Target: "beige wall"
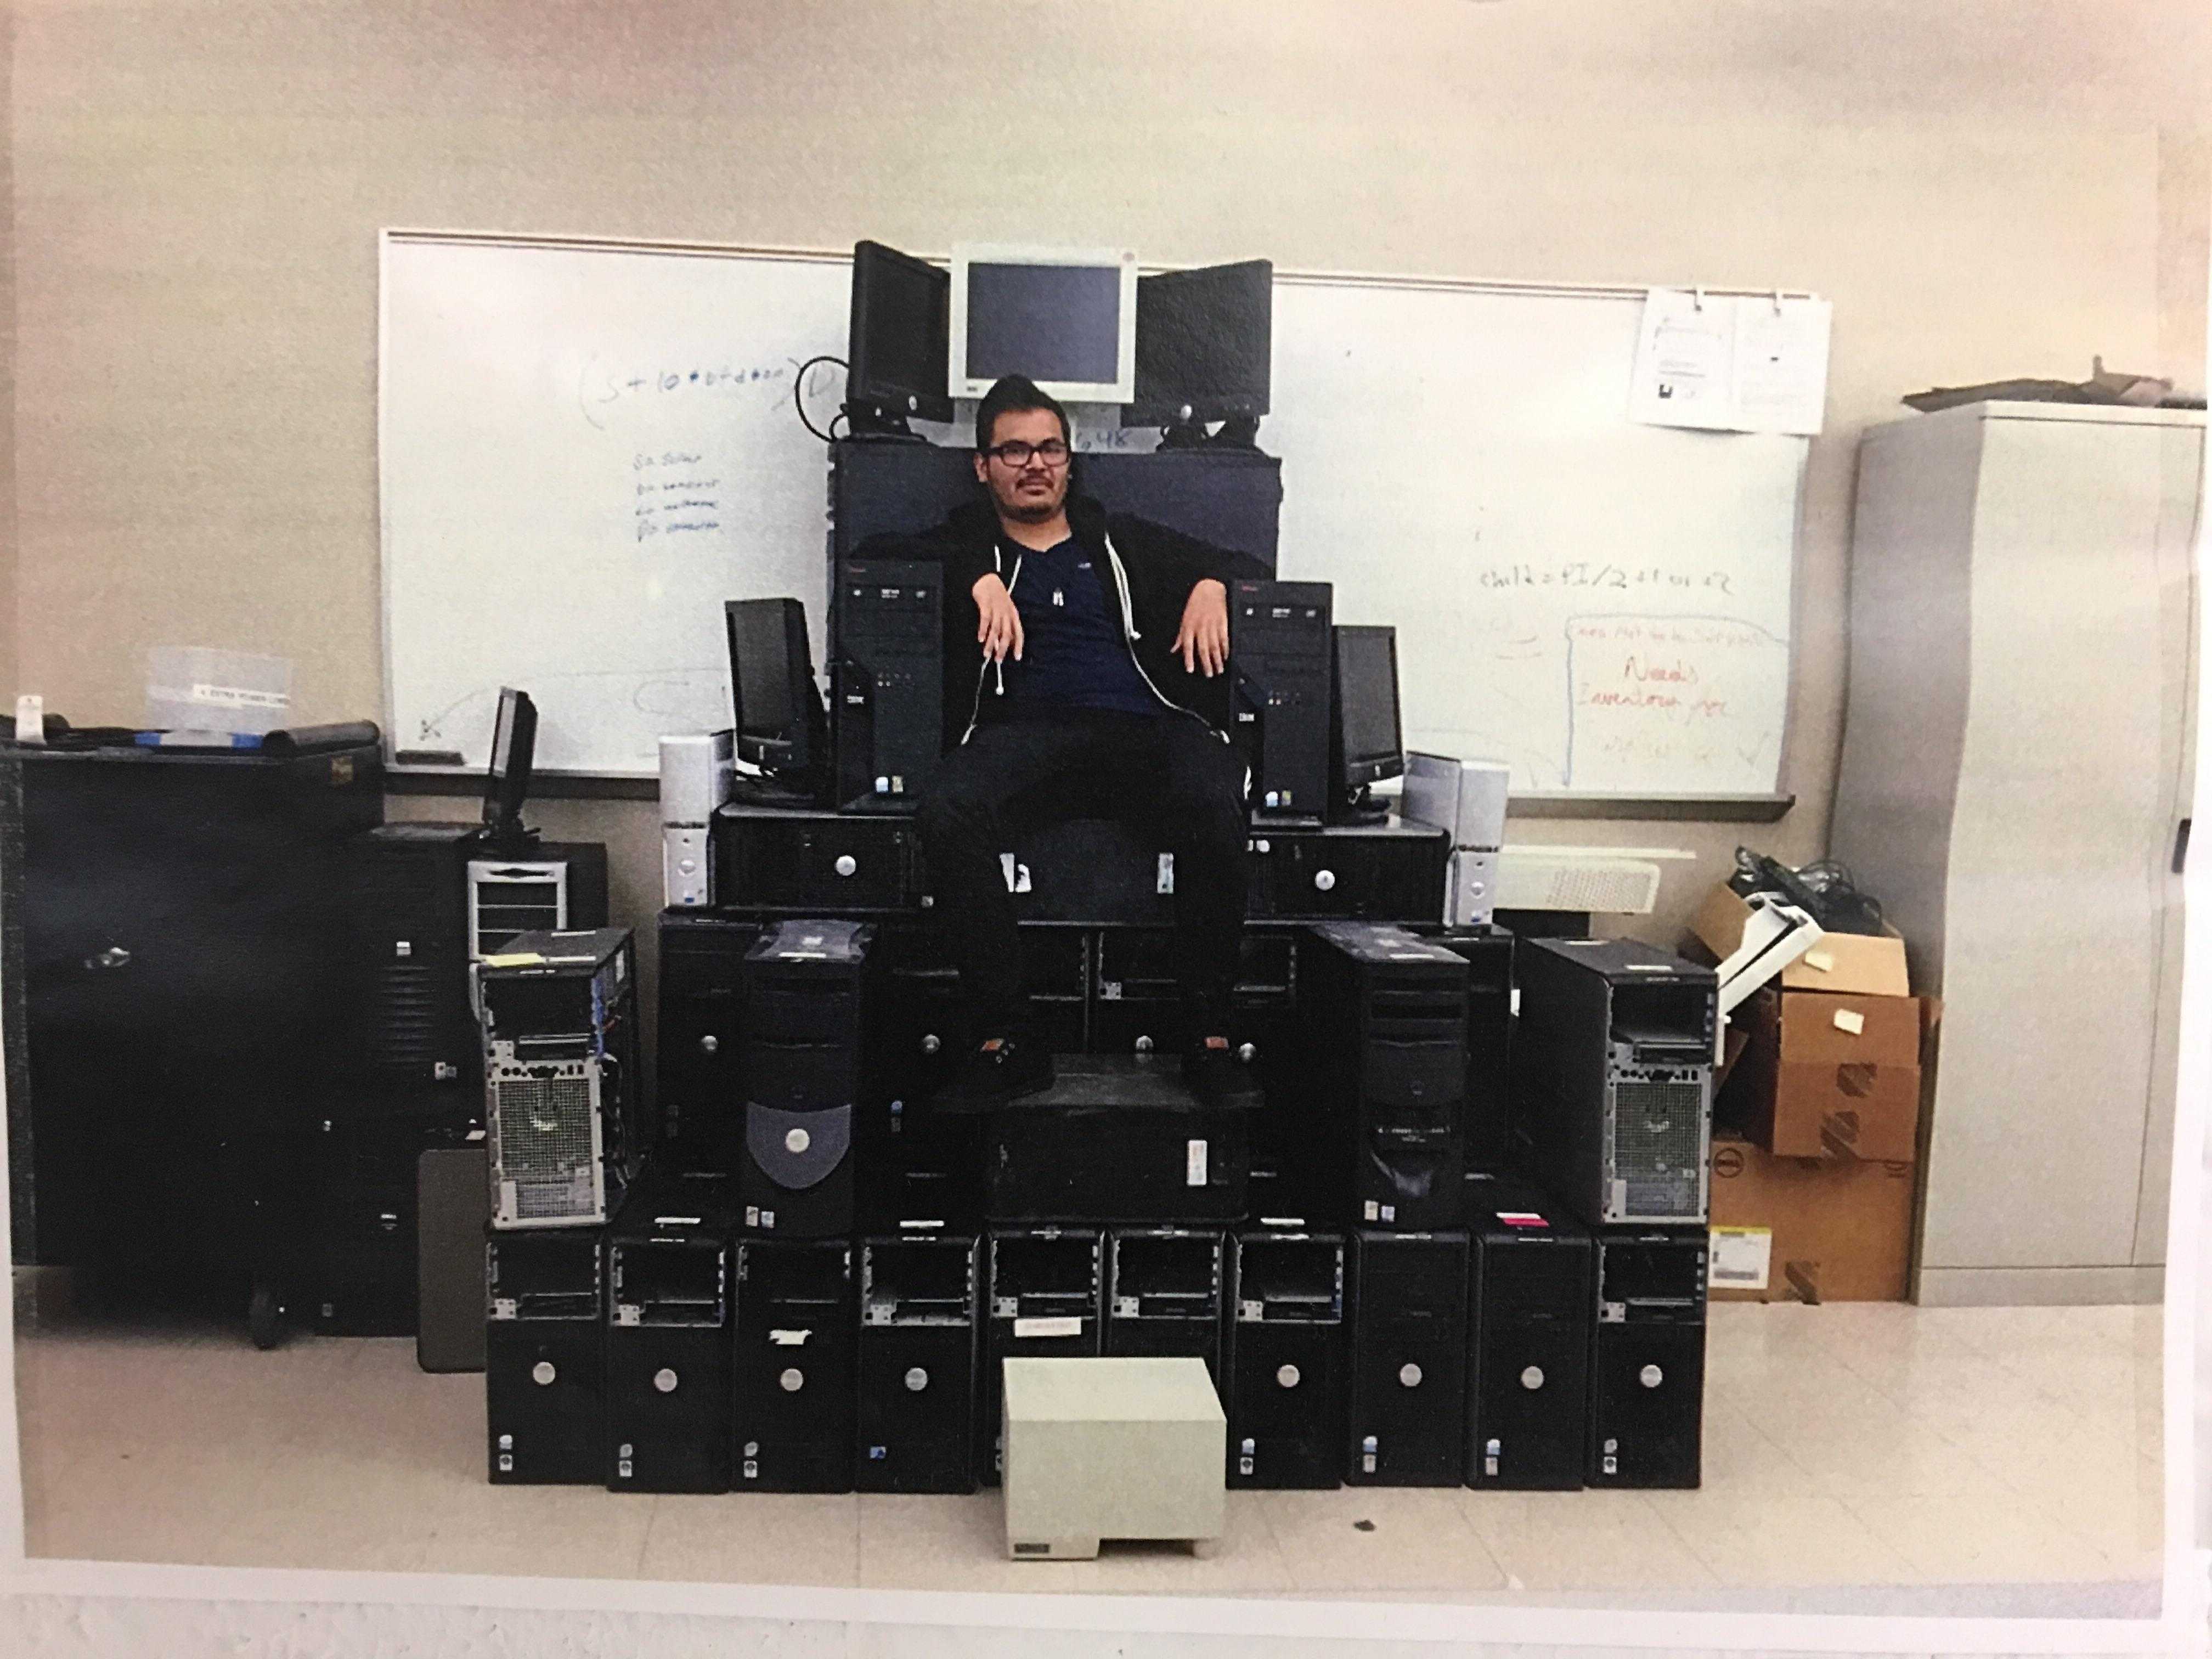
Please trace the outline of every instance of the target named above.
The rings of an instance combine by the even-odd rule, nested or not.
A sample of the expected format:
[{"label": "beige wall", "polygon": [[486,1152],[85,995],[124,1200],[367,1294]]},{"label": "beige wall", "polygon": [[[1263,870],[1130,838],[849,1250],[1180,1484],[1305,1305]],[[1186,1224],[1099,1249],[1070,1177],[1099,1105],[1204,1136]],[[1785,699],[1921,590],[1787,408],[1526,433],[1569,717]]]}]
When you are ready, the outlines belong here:
[{"label": "beige wall", "polygon": [[[263,648],[294,657],[306,717],[369,714],[380,708],[374,435],[375,232],[395,224],[837,246],[866,234],[927,252],[968,237],[1126,242],[1168,264],[1264,254],[1286,267],[1601,281],[1778,284],[1829,295],[1836,318],[1828,431],[1814,444],[1800,561],[1797,665],[1784,782],[1802,804],[1777,826],[1530,823],[1517,836],[1693,847],[1644,933],[1666,938],[1741,837],[1799,862],[1823,850],[1841,720],[1850,491],[1856,434],[1912,389],[2015,375],[2086,376],[2091,356],[2203,387],[2212,26],[2190,0],[1506,0],[987,3],[307,4],[29,0],[20,6],[13,91],[21,556],[14,599],[15,682],[77,721],[135,719],[143,650],[158,641]],[[639,922],[658,893],[649,806],[577,804],[560,811],[563,834],[607,825]]]}]

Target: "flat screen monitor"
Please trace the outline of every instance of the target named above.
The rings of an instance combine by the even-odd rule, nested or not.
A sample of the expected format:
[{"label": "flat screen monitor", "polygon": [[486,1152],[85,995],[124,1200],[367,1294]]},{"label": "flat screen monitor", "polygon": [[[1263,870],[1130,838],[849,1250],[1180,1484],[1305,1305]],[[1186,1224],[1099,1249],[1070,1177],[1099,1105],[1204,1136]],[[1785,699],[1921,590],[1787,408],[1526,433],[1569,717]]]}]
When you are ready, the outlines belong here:
[{"label": "flat screen monitor", "polygon": [[808,777],[822,757],[817,754],[824,715],[812,674],[804,606],[796,598],[726,601],[726,623],[730,652],[737,758],[768,774],[796,781]]},{"label": "flat screen monitor", "polygon": [[936,422],[951,422],[954,410],[946,386],[951,272],[877,242],[862,240],[854,246],[848,328],[847,407],[857,431],[864,422],[902,422],[908,416]]},{"label": "flat screen monitor", "polygon": [[1237,419],[1255,420],[1269,412],[1271,384],[1272,262],[1252,261],[1142,276],[1138,283],[1134,394],[1121,416],[1123,426],[1169,426]]},{"label": "flat screen monitor", "polygon": [[1334,629],[1334,666],[1333,706],[1334,745],[1341,757],[1337,784],[1347,798],[1371,782],[1403,775],[1403,757],[1394,627],[1340,625]]},{"label": "flat screen monitor", "polygon": [[948,387],[953,397],[980,398],[1004,374],[1025,375],[1050,396],[1072,402],[1126,403],[1134,392],[1137,263],[1133,251],[1081,252],[995,245],[963,245],[953,251],[948,346]]},{"label": "flat screen monitor", "polygon": [[538,715],[532,701],[524,690],[503,687],[500,691],[485,790],[483,821],[495,838],[512,837],[522,831],[521,813],[532,782]]}]

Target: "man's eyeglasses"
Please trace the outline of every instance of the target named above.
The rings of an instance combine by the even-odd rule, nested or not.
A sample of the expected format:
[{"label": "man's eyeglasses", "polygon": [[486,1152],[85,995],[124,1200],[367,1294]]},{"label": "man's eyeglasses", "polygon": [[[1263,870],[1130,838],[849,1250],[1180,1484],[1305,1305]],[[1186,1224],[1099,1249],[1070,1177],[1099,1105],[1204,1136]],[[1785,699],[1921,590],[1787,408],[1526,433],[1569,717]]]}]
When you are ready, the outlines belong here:
[{"label": "man's eyeglasses", "polygon": [[1066,463],[1071,453],[1066,443],[1059,440],[1050,440],[1037,445],[1018,441],[1007,441],[988,449],[986,453],[1009,467],[1018,469],[1027,466],[1033,456],[1049,468],[1056,468]]}]

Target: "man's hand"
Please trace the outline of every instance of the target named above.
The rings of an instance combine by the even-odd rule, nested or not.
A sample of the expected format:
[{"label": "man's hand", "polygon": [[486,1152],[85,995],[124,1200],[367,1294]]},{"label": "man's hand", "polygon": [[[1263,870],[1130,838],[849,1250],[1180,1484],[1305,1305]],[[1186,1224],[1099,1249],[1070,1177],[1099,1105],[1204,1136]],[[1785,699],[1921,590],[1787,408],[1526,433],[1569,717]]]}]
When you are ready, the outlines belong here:
[{"label": "man's hand", "polygon": [[1024,638],[1019,612],[998,574],[989,573],[980,578],[970,589],[980,612],[978,639],[985,659],[1002,662],[1010,652],[1016,661],[1022,658]]},{"label": "man's hand", "polygon": [[1187,601],[1179,630],[1170,649],[1182,653],[1187,672],[1200,668],[1208,678],[1223,671],[1229,653],[1229,626],[1225,584],[1216,579],[1203,579],[1194,585]]}]

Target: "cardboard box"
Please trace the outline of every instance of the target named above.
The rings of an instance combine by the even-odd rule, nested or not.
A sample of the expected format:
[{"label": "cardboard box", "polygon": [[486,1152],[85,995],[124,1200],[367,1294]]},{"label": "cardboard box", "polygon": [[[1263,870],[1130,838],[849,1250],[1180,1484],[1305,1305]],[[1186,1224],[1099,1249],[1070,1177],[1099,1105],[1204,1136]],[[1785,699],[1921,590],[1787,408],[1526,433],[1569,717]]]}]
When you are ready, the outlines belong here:
[{"label": "cardboard box", "polygon": [[[1784,969],[1778,981],[1784,990],[1805,990],[1902,998],[1911,994],[1903,939],[1892,929],[1879,936],[1827,933],[1803,957]],[[1749,907],[1733,890],[1722,883],[1711,890],[1690,924],[1692,932],[1717,963],[1726,959],[1741,944]]]},{"label": "cardboard box", "polygon": [[1915,1190],[1914,1166],[1905,1162],[1780,1158],[1744,1141],[1719,1140],[1713,1146],[1710,1295],[1717,1301],[1902,1301],[1906,1297]]},{"label": "cardboard box", "polygon": [[1788,1158],[1837,1157],[1908,1163],[1917,1156],[1923,1032],[1929,1010],[1921,999],[1768,989],[1741,1009],[1750,1038],[1734,1082],[1729,1110],[1753,1142],[1768,1152]]}]

